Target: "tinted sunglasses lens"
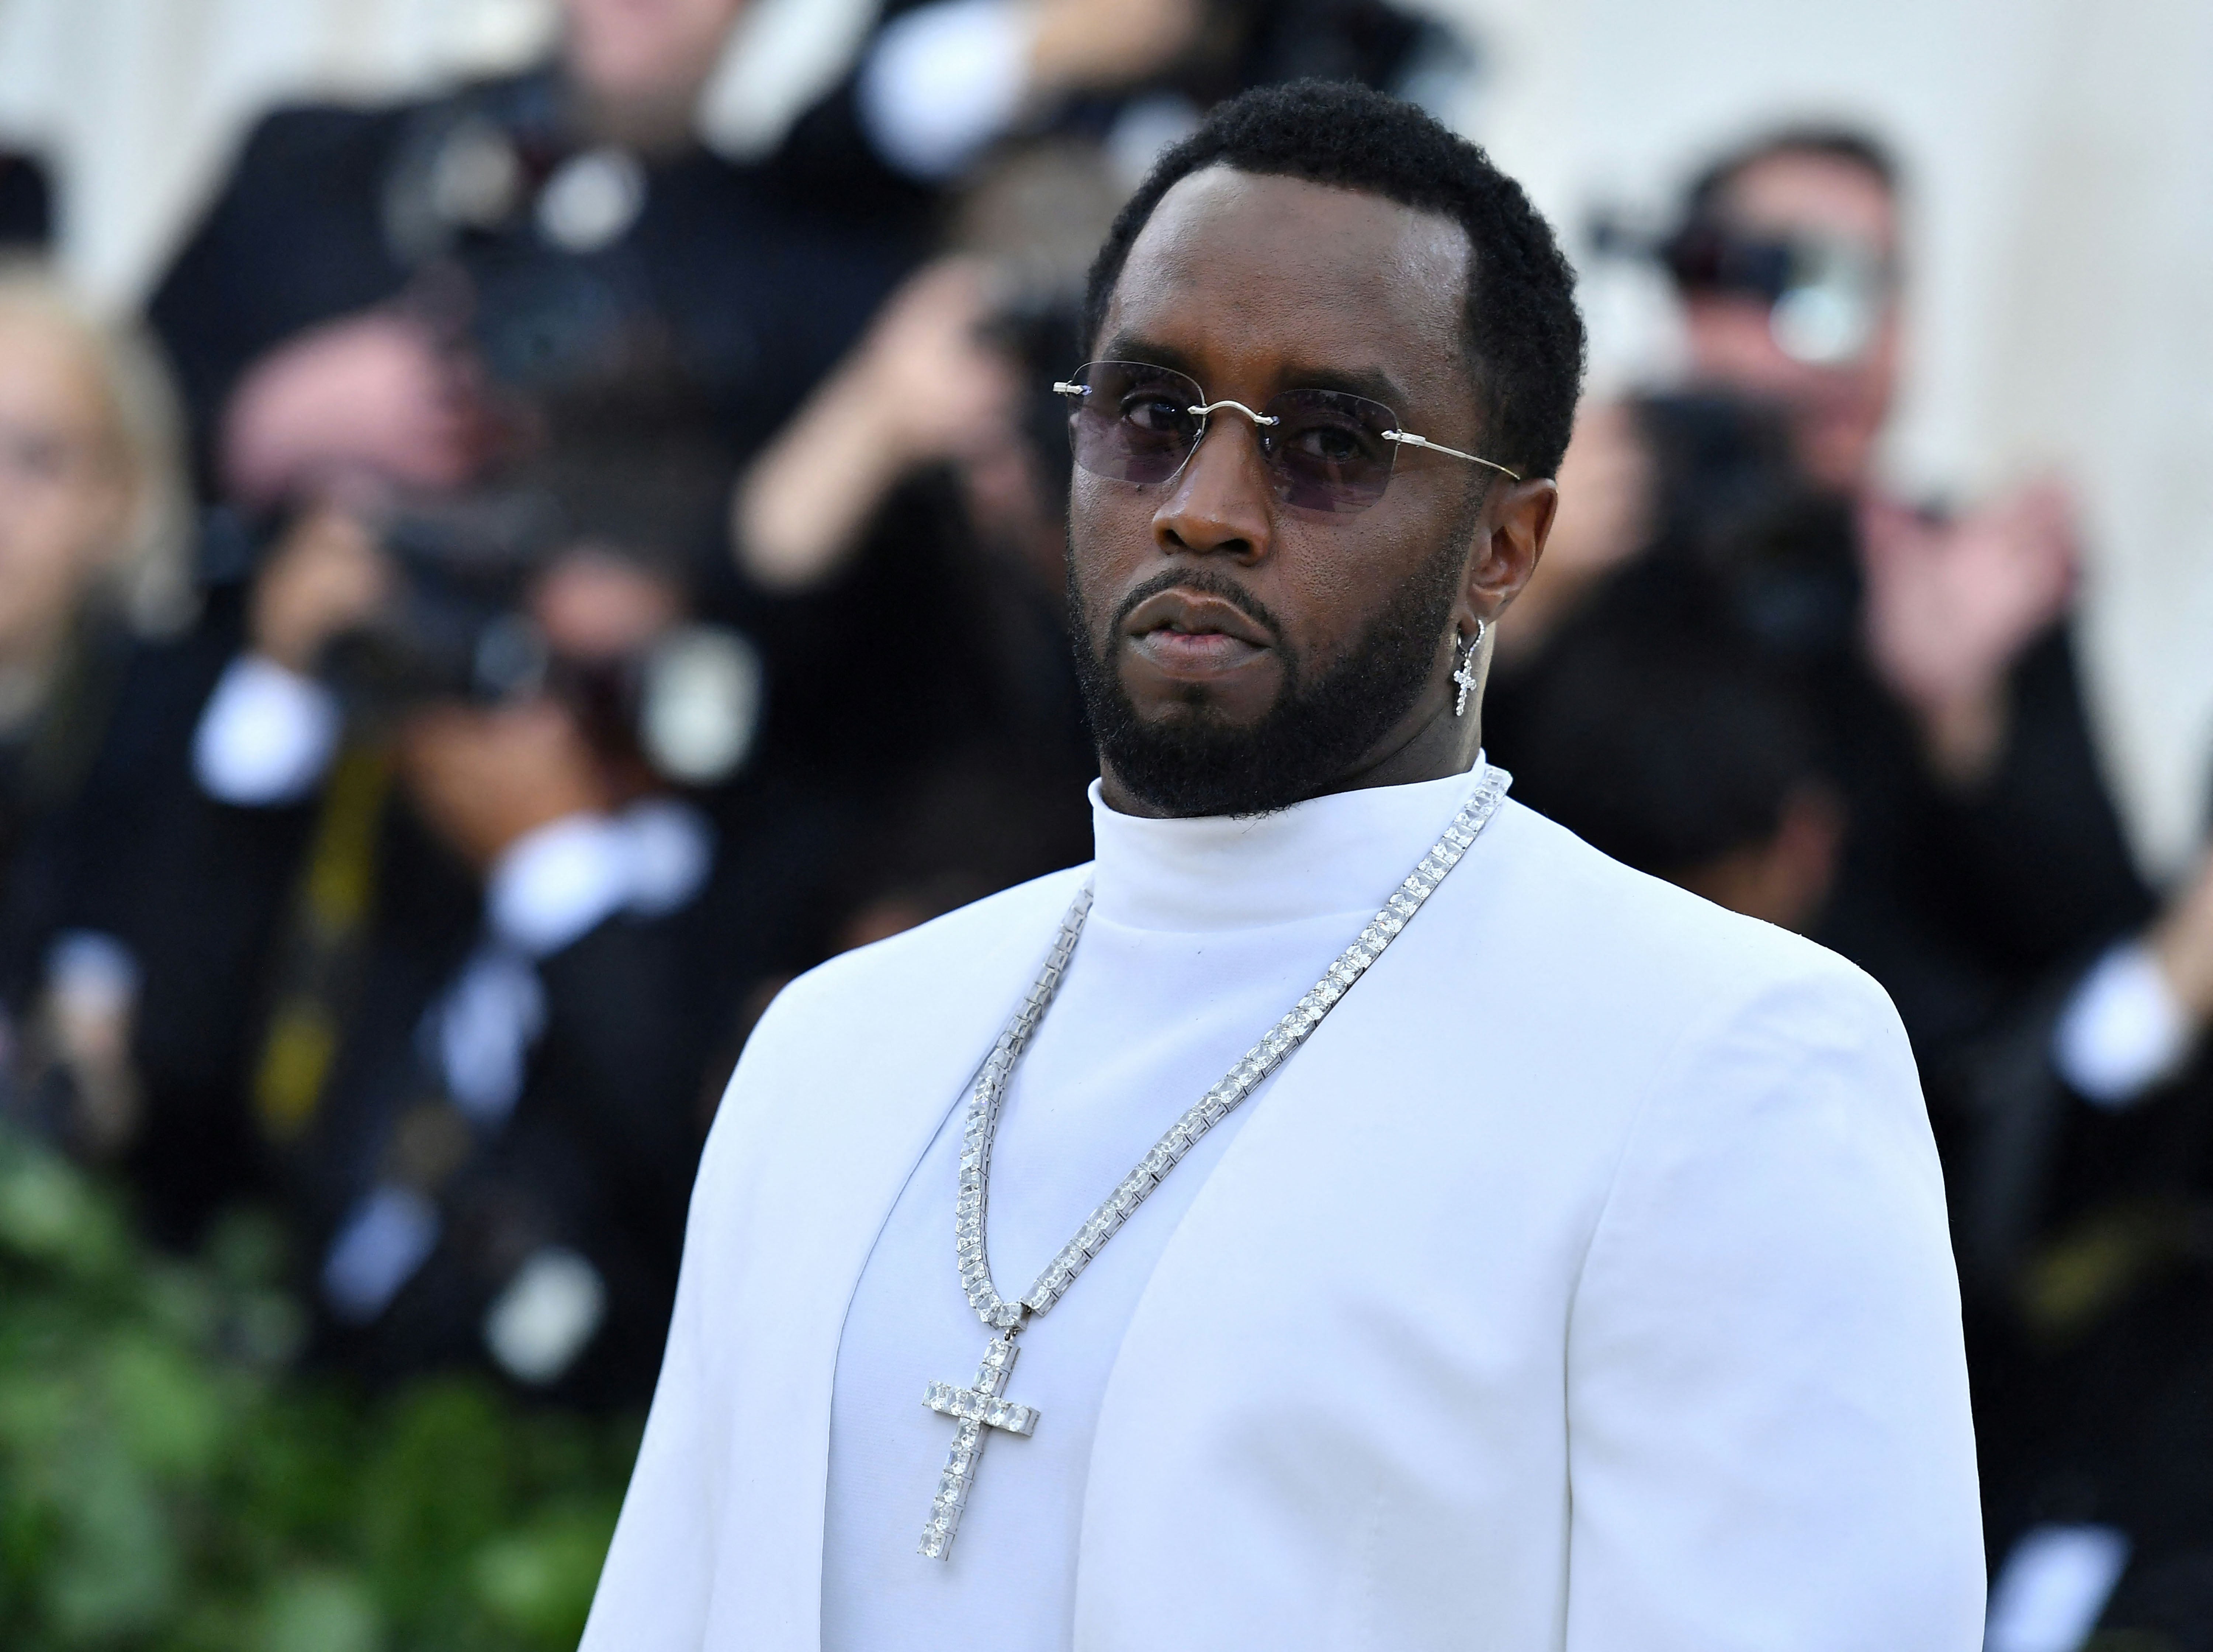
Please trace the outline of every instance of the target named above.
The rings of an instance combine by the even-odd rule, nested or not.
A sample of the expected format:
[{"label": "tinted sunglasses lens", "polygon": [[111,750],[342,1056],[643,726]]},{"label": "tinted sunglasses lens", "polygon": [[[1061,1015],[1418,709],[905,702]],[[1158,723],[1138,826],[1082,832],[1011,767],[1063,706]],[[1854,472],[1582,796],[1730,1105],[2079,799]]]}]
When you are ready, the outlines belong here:
[{"label": "tinted sunglasses lens", "polygon": [[1383,434],[1397,428],[1396,416],[1386,405],[1356,395],[1328,391],[1292,391],[1272,399],[1265,411],[1280,422],[1266,430],[1267,447],[1279,498],[1295,508],[1332,513],[1355,512],[1368,508],[1383,495],[1390,480],[1397,448]]},{"label": "tinted sunglasses lens", "polygon": [[1103,478],[1139,483],[1164,482],[1177,472],[1194,448],[1203,422],[1188,411],[1204,400],[1198,383],[1183,374],[1141,363],[1104,361],[1086,365],[1070,381],[1082,387],[1082,393],[1068,393],[1071,446],[1075,463],[1086,471]]}]

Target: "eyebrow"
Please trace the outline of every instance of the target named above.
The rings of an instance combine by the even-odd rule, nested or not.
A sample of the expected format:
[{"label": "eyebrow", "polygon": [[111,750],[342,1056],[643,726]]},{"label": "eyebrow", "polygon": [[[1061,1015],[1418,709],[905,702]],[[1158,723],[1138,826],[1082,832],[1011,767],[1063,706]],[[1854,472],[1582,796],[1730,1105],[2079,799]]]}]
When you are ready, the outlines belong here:
[{"label": "eyebrow", "polygon": [[1292,370],[1287,387],[1310,388],[1336,391],[1363,397],[1384,404],[1395,410],[1407,405],[1408,391],[1381,368],[1353,369],[1323,367],[1297,367]]},{"label": "eyebrow", "polygon": [[[1338,391],[1378,401],[1397,411],[1410,400],[1406,388],[1381,368],[1348,369],[1294,363],[1282,375],[1277,390],[1314,389]],[[1098,359],[1141,362],[1181,372],[1205,385],[1205,376],[1198,370],[1191,357],[1174,345],[1125,332],[1105,342]]]},{"label": "eyebrow", "polygon": [[1100,346],[1100,360],[1139,362],[1181,372],[1197,380],[1200,377],[1191,357],[1174,346],[1125,332],[1119,333]]}]

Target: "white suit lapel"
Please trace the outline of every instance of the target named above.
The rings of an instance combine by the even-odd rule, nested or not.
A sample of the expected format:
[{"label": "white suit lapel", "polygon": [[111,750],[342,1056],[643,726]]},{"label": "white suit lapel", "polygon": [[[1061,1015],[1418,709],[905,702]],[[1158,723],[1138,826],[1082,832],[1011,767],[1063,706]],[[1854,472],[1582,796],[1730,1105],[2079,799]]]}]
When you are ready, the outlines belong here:
[{"label": "white suit lapel", "polygon": [[[839,984],[838,1003],[868,1004],[863,1026],[808,1017],[802,1000],[791,1025],[801,1036],[761,1040],[728,1105],[745,1111],[716,1124],[726,1180],[716,1193],[728,1218],[713,1236],[704,1300],[743,1320],[713,1328],[704,1380],[722,1393],[725,1416],[781,1418],[777,1428],[741,1429],[720,1477],[729,1493],[718,1521],[716,1607],[707,1643],[814,1648],[819,1643],[820,1582],[830,1415],[838,1346],[849,1302],[884,1221],[1050,946],[1055,924],[1083,873],[1080,869],[1039,881],[950,919],[930,932],[886,943],[882,993],[865,991],[875,960],[863,954],[832,968],[859,972]],[[820,1038],[838,1039],[838,1095],[820,1097]],[[914,994],[915,947],[931,947],[932,991]],[[948,1209],[946,1267],[954,1267]]]}]

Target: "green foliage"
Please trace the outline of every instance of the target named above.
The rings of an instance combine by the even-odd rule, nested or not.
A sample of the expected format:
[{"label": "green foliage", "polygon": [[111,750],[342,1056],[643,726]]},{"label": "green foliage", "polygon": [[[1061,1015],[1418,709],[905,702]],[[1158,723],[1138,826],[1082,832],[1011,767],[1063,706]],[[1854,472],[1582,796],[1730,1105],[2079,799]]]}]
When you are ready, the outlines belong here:
[{"label": "green foliage", "polygon": [[0,1128],[0,1644],[15,1652],[521,1652],[571,1648],[578,1639],[637,1443],[637,1427],[526,1406],[485,1381],[442,1379],[371,1401],[291,1371],[304,1320],[281,1289],[282,1239],[268,1222],[241,1216],[218,1231],[197,1264],[161,1259],[135,1242],[117,1197],[53,1154]]}]

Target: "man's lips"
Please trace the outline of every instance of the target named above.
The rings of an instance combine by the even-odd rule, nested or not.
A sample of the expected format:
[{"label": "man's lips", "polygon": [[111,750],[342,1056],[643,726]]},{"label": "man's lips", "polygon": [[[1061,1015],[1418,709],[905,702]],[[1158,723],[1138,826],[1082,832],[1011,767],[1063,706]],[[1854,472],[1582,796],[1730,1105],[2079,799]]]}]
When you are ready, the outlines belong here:
[{"label": "man's lips", "polygon": [[1222,599],[1180,590],[1168,590],[1148,599],[1131,612],[1121,627],[1137,653],[1165,674],[1183,677],[1214,675],[1237,668],[1272,647],[1272,639],[1266,629],[1234,604]]}]

